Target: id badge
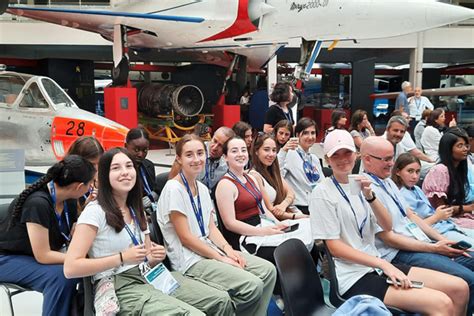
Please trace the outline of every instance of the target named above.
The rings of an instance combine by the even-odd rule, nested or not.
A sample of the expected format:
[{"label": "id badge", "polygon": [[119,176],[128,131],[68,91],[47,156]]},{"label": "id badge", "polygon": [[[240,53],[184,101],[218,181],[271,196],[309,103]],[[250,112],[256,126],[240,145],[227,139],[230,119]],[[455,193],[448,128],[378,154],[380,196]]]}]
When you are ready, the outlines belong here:
[{"label": "id badge", "polygon": [[274,220],[269,218],[265,215],[261,214],[260,216],[261,222],[261,227],[275,226],[275,222],[273,221]]},{"label": "id badge", "polygon": [[145,264],[148,268],[147,270],[142,267],[140,267],[143,276],[149,284],[153,285],[155,289],[159,290],[165,294],[169,295],[175,291],[180,285],[165,266],[163,263],[161,263],[150,269],[148,265],[149,264]]},{"label": "id badge", "polygon": [[406,227],[409,232],[418,240],[427,242],[431,242],[431,241],[425,233],[419,228],[417,224],[407,219],[406,222]]},{"label": "id badge", "polygon": [[153,212],[156,212],[158,207],[157,204],[159,203],[155,202],[152,202],[151,205]]}]

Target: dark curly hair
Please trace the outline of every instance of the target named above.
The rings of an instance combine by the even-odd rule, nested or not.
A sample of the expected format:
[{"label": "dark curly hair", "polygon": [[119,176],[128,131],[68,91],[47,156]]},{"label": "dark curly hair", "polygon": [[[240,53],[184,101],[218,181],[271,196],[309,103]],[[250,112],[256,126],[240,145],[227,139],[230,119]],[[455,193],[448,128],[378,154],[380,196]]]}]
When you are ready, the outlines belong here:
[{"label": "dark curly hair", "polygon": [[14,203],[12,215],[8,226],[8,230],[13,226],[14,220],[21,217],[23,206],[27,198],[33,193],[44,187],[51,181],[61,187],[64,187],[77,182],[86,184],[90,182],[95,175],[96,171],[93,165],[89,161],[82,157],[77,155],[68,155],[61,161],[49,168],[46,174],[37,181],[21,192],[18,198],[12,203]]},{"label": "dark curly hair", "polygon": [[271,101],[278,103],[285,102],[290,102],[291,100],[290,98],[291,94],[290,94],[292,86],[288,83],[284,82],[280,82],[276,84],[275,85],[272,92],[270,96]]}]

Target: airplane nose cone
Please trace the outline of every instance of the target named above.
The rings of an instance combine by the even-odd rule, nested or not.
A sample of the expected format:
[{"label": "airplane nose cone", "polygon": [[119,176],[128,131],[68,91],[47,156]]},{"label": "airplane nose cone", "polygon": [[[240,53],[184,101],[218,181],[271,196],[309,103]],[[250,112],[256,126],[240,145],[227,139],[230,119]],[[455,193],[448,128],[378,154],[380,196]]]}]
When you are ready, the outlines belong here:
[{"label": "airplane nose cone", "polygon": [[457,23],[469,19],[474,18],[474,10],[466,8],[461,6],[448,4],[437,1],[426,7],[426,20],[428,25],[433,27],[440,26],[448,24]]}]

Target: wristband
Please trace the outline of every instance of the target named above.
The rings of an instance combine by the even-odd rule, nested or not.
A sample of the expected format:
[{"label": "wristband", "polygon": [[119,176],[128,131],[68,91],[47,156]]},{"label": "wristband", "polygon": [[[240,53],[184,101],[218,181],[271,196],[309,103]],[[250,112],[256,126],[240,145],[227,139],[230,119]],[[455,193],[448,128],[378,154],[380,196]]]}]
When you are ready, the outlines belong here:
[{"label": "wristband", "polygon": [[119,252],[120,260],[120,266],[123,266],[124,264],[122,252]]},{"label": "wristband", "polygon": [[376,198],[376,196],[374,192],[372,192],[372,196],[373,194],[372,198],[368,199],[365,200],[369,203],[370,203],[374,202]]}]

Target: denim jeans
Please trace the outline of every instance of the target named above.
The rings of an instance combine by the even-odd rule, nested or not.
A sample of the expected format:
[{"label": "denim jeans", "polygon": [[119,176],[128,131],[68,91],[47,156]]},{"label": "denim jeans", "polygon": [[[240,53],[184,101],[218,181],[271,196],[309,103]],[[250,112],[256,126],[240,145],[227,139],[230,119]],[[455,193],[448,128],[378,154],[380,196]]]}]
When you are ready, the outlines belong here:
[{"label": "denim jeans", "polygon": [[469,307],[469,311],[473,311],[474,306],[474,252],[468,252],[473,258],[469,258],[464,256],[459,256],[453,259],[439,254],[430,253],[416,252],[402,251],[401,249],[392,261],[392,263],[400,263],[412,266],[430,269],[442,272],[459,277],[465,280],[469,286],[470,292]]}]

